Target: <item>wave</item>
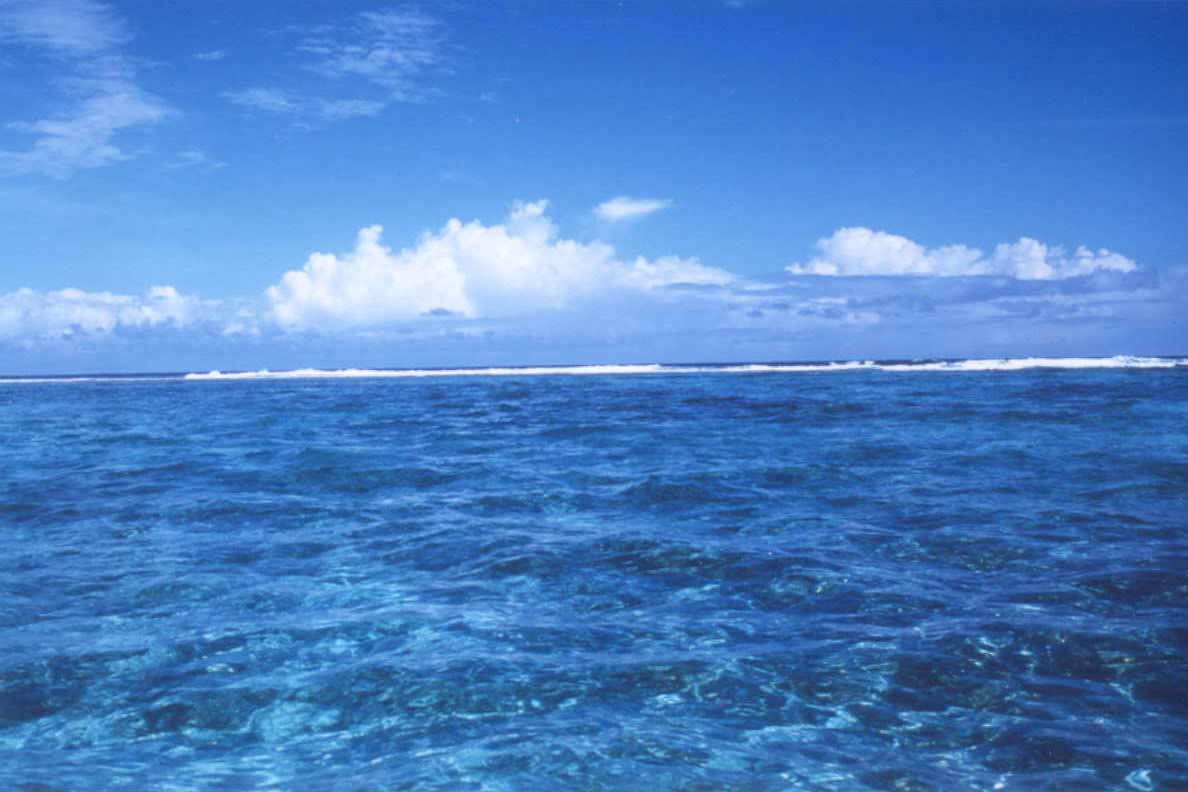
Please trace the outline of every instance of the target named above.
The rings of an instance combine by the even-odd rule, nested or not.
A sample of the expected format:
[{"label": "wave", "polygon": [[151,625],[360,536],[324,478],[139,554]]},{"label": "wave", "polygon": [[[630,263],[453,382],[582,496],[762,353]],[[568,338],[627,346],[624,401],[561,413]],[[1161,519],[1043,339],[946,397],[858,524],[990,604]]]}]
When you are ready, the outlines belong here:
[{"label": "wave", "polygon": [[1169,369],[1188,365],[1188,359],[1178,358],[1116,356],[1108,358],[1035,358],[977,359],[900,364],[885,364],[878,367],[886,371],[1015,371],[1034,368],[1070,369],[1084,369],[1107,368]]},{"label": "wave", "polygon": [[192,381],[384,378],[497,377],[719,373],[751,374],[873,371],[896,372],[970,372],[1017,371],[1029,369],[1171,369],[1188,367],[1188,358],[1128,356],[1116,356],[1104,358],[1048,358],[1042,357],[944,360],[807,362],[799,363],[694,364],[623,364],[435,369],[325,369],[307,368],[275,371],[267,370],[225,372],[217,370],[180,374],[124,375],[0,376],[0,384],[30,384],[167,381],[180,379]]},{"label": "wave", "polygon": [[606,365],[478,368],[472,369],[349,369],[330,370],[309,368],[284,371],[219,372],[195,373],[186,374],[183,378],[187,380],[297,379],[322,378],[412,378],[478,376],[535,376],[558,375],[614,375],[652,373],[680,370],[680,367],[663,366],[659,364],[640,365]]},{"label": "wave", "polygon": [[1115,356],[1107,358],[1044,358],[1038,357],[1016,358],[944,360],[935,360],[900,362],[857,361],[813,364],[753,364],[722,367],[714,370],[738,372],[835,371],[871,370],[894,372],[945,371],[960,372],[1015,371],[1037,368],[1062,369],[1114,369],[1125,368],[1154,369],[1169,369],[1188,365],[1188,358],[1147,357],[1133,356]]},{"label": "wave", "polygon": [[671,374],[694,373],[769,373],[872,371],[901,372],[966,372],[1015,371],[1037,368],[1060,369],[1169,369],[1188,365],[1188,358],[1115,356],[1108,358],[1022,358],[938,360],[899,362],[855,361],[819,363],[700,365],[633,364],[447,369],[301,369],[282,371],[211,372],[185,374],[185,380],[320,379],[355,378],[417,378],[440,377],[599,375]]},{"label": "wave", "polygon": [[873,361],[851,361],[844,362],[781,364],[751,364],[731,365],[696,369],[700,371],[719,371],[735,373],[799,372],[835,372],[859,370],[879,370],[884,364]]}]

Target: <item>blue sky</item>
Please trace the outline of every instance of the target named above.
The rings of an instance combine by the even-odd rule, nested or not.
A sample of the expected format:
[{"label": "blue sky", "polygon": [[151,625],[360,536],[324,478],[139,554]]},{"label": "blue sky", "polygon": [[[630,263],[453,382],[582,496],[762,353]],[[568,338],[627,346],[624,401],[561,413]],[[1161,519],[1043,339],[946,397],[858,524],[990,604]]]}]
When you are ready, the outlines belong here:
[{"label": "blue sky", "polygon": [[945,2],[745,0],[385,3],[95,2],[91,0],[0,0],[0,373],[108,371],[962,356],[1176,354],[1185,352],[1188,258],[1188,3],[1152,0]]}]

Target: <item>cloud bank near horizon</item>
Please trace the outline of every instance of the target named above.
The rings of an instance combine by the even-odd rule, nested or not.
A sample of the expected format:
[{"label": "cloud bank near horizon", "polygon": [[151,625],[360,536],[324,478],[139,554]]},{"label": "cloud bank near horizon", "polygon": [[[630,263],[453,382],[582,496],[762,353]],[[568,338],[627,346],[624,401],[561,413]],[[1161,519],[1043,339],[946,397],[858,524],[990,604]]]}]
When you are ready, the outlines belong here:
[{"label": "cloud bank near horizon", "polygon": [[611,291],[652,291],[671,286],[726,286],[735,279],[729,272],[701,264],[698,260],[669,256],[650,260],[640,257],[630,262],[619,259],[611,246],[600,241],[584,242],[562,238],[547,213],[547,201],[515,203],[503,223],[488,225],[451,219],[439,231],[424,233],[415,246],[396,252],[380,243],[382,228],[374,225],[360,230],[354,250],[342,255],[313,253],[302,269],[287,272],[266,292],[274,321],[285,329],[367,327],[422,317],[505,318],[560,311],[582,299]]},{"label": "cloud bank near horizon", "polygon": [[[987,344],[1041,338],[1072,348],[1091,331],[1104,338],[1130,320],[1157,327],[1183,305],[1188,270],[1146,271],[1121,254],[1077,248],[1071,256],[1033,239],[998,247],[990,256],[963,245],[929,249],[902,237],[866,229],[844,228],[818,243],[819,258],[767,278],[749,277],[684,256],[628,257],[604,241],[571,239],[560,232],[543,201],[515,202],[500,222],[450,220],[398,249],[385,245],[380,225],[362,227],[352,249],[338,253],[314,252],[301,267],[282,272],[258,297],[211,301],[164,284],[137,295],[69,288],[44,292],[23,288],[0,296],[0,346],[23,350],[95,347],[116,338],[129,348],[144,344],[217,345],[222,352],[252,346],[267,360],[267,349],[334,349],[354,343],[380,344],[386,349],[445,343],[453,360],[467,359],[468,350],[506,345],[525,353],[559,345],[564,349],[617,349],[634,354],[650,348],[706,349],[708,357],[763,357],[768,352],[828,343],[831,349],[877,342],[885,327],[896,339],[934,337],[938,344],[982,338]],[[933,354],[932,347],[886,353]],[[1109,353],[1159,351],[1110,348]]]},{"label": "cloud bank near horizon", "polygon": [[168,325],[178,327],[188,324],[198,316],[202,303],[197,298],[181,294],[172,286],[152,286],[143,297],[108,292],[89,292],[73,288],[44,292],[23,288],[0,296],[0,339],[20,342],[59,341],[81,335],[100,336],[110,334],[122,328],[141,328]]},{"label": "cloud bank near horizon", "polygon": [[948,277],[997,276],[1025,280],[1062,280],[1091,274],[1098,271],[1133,272],[1137,267],[1133,260],[1103,248],[1096,251],[1079,245],[1070,256],[1060,246],[1050,246],[1026,236],[1013,243],[999,243],[989,256],[979,249],[960,244],[927,248],[906,237],[862,227],[846,227],[816,242],[819,255],[805,264],[792,264],[785,269],[794,275],[837,276],[841,277],[906,275]]}]

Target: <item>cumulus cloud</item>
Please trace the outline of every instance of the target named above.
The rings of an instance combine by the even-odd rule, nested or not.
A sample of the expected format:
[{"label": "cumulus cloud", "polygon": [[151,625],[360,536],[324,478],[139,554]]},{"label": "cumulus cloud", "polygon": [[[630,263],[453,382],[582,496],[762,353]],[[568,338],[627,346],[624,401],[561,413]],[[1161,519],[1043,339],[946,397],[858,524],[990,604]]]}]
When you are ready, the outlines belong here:
[{"label": "cumulus cloud", "polygon": [[695,259],[672,256],[665,256],[650,261],[642,257],[637,257],[629,268],[618,266],[617,282],[633,288],[647,291],[672,286],[704,286],[721,287],[736,282],[736,277],[724,270],[704,265]]},{"label": "cumulus cloud", "polygon": [[26,288],[0,295],[0,340],[52,340],[85,334],[92,335],[108,335],[120,328],[150,327],[168,324],[180,326],[194,319],[201,304],[197,299],[181,294],[172,286],[153,286],[143,297],[105,292],[90,292],[70,288],[45,293]]},{"label": "cumulus cloud", "polygon": [[601,242],[586,243],[562,238],[546,214],[547,202],[515,203],[504,223],[491,225],[452,219],[439,231],[423,234],[415,246],[396,252],[380,243],[382,228],[373,226],[360,230],[354,250],[341,256],[315,252],[302,269],[288,272],[266,293],[276,322],[285,328],[368,326],[443,314],[465,317],[512,317],[560,309],[582,298],[616,290],[650,292],[676,285],[724,286],[734,280],[730,274],[689,259],[666,257],[650,261],[640,257],[629,263],[617,258],[613,247]]},{"label": "cumulus cloud", "polygon": [[1061,247],[1048,245],[1026,236],[1014,243],[999,244],[989,256],[978,249],[959,244],[932,248],[927,248],[905,237],[861,227],[841,228],[816,244],[820,254],[805,264],[793,264],[785,269],[795,275],[844,276],[1002,276],[1023,280],[1062,280],[1101,271],[1130,272],[1136,269],[1135,261],[1105,249],[1094,251],[1080,245],[1070,255]]},{"label": "cumulus cloud", "polygon": [[[566,239],[549,218],[545,201],[514,204],[499,223],[451,220],[395,249],[384,243],[380,226],[364,227],[347,253],[315,253],[254,300],[204,301],[162,285],[139,295],[72,289],[46,292],[24,289],[0,295],[0,354],[27,354],[32,367],[39,350],[144,350],[204,349],[230,367],[223,354],[251,356],[255,367],[308,360],[313,348],[335,365],[357,362],[349,350],[366,350],[378,365],[398,365],[411,359],[387,355],[425,354],[418,362],[504,359],[525,362],[580,357],[750,359],[838,354],[888,357],[970,354],[962,344],[1014,344],[1032,354],[1030,343],[1082,343],[1090,332],[1102,339],[1131,338],[1156,338],[1183,312],[1183,281],[1158,270],[1127,270],[1127,258],[1110,265],[1107,252],[1059,254],[1031,240],[997,247],[987,254],[959,246],[928,250],[900,237],[879,240],[900,274],[925,275],[985,273],[998,277],[747,278],[679,256],[625,257],[605,242]],[[822,248],[822,256],[842,257],[837,248]],[[978,346],[989,354],[1000,347]]]},{"label": "cumulus cloud", "polygon": [[1084,246],[1078,246],[1070,256],[1061,247],[1050,247],[1036,240],[1024,237],[1015,243],[997,245],[991,258],[992,274],[1001,273],[1023,280],[1061,280],[1101,271],[1112,272],[1132,272],[1137,268],[1134,261],[1122,255],[1103,248],[1094,251]]},{"label": "cumulus cloud", "polygon": [[163,120],[172,111],[164,101],[139,87],[134,68],[121,49],[129,37],[121,20],[115,17],[106,5],[86,0],[0,0],[0,40],[36,50],[68,65],[68,73],[58,81],[58,88],[72,103],[71,110],[54,117],[8,124],[9,129],[35,136],[32,143],[26,150],[0,150],[0,171],[17,174],[39,173],[61,178],[81,169],[105,166],[130,157],[115,141],[123,131]]},{"label": "cumulus cloud", "polygon": [[671,205],[671,201],[666,199],[635,198],[627,196],[618,196],[600,204],[594,209],[594,213],[602,220],[613,222],[645,216],[667,208]]}]

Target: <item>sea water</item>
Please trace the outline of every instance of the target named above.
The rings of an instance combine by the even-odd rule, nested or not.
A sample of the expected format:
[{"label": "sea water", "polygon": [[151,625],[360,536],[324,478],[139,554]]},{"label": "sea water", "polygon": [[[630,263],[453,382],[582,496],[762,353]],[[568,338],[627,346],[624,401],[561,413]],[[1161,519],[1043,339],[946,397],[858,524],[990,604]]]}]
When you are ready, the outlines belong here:
[{"label": "sea water", "polygon": [[0,788],[17,790],[766,789],[1186,789],[1188,776],[1188,365],[1173,359],[1119,359],[415,371],[290,372],[0,381]]}]

